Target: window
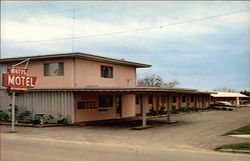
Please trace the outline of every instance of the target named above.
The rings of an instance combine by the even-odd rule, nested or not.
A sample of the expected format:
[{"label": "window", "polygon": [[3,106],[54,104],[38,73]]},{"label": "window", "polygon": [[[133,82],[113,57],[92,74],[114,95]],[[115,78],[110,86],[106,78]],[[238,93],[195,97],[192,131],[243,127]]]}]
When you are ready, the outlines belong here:
[{"label": "window", "polygon": [[148,98],[148,102],[149,104],[153,104],[153,96],[149,96]]},{"label": "window", "polygon": [[140,96],[137,95],[136,98],[136,103],[137,105],[140,104]]},{"label": "window", "polygon": [[176,103],[176,96],[173,96],[173,103]]},{"label": "window", "polygon": [[44,64],[44,76],[63,76],[64,74],[64,63],[60,62],[61,63],[48,63]]},{"label": "window", "polygon": [[85,102],[77,102],[77,109],[95,109],[96,108],[95,103],[94,101],[87,101]]},{"label": "window", "polygon": [[111,96],[99,96],[99,107],[113,107],[113,97]]},{"label": "window", "polygon": [[191,101],[193,104],[194,100],[194,97],[191,97]]},{"label": "window", "polygon": [[186,99],[186,97],[184,96],[182,96],[182,103],[185,103]]},{"label": "window", "polygon": [[101,77],[104,78],[113,78],[113,67],[109,66],[103,66],[102,64],[101,69]]}]

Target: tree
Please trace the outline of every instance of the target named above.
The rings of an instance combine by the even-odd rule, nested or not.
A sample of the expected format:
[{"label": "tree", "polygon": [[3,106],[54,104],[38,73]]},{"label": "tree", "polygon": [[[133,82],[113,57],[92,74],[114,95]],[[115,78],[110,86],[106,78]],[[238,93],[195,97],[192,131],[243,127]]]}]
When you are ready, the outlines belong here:
[{"label": "tree", "polygon": [[213,91],[224,92],[239,92],[237,90],[228,88],[226,87],[221,88],[213,89]]},{"label": "tree", "polygon": [[141,87],[167,87],[172,88],[180,84],[179,82],[175,80],[173,81],[168,82],[164,82],[164,81],[159,75],[151,74],[153,75],[148,75],[143,78],[139,79],[138,82],[138,86]]},{"label": "tree", "polygon": [[240,93],[245,95],[250,96],[250,91],[246,90],[245,91],[241,91]]}]

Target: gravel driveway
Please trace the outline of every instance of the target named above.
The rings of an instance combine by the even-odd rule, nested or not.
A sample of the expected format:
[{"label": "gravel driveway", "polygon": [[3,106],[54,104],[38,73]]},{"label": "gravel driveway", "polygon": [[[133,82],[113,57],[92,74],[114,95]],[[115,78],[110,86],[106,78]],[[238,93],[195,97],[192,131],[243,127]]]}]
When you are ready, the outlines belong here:
[{"label": "gravel driveway", "polygon": [[112,122],[99,124],[91,126],[78,126],[56,127],[40,128],[16,127],[17,133],[13,134],[8,133],[10,126],[1,126],[1,131],[2,139],[11,135],[14,136],[29,139],[40,139],[55,140],[90,143],[107,144],[131,145],[146,146],[151,146],[152,148],[190,149],[211,150],[216,147],[223,144],[239,142],[250,142],[250,140],[245,138],[239,138],[228,136],[220,136],[226,132],[238,128],[245,125],[250,124],[250,107],[242,107],[234,111],[210,111],[179,115],[172,116],[172,120],[179,121],[175,124],[160,124],[167,118],[154,118],[149,120],[148,123],[153,126],[153,128],[142,130],[131,130],[132,127],[140,125],[141,121],[124,122],[116,123]]}]

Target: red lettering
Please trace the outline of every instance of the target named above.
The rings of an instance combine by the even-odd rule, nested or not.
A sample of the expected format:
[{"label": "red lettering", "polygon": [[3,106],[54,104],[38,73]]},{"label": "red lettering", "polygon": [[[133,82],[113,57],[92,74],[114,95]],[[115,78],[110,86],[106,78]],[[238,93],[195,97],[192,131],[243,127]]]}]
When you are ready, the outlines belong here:
[{"label": "red lettering", "polygon": [[13,91],[27,91],[27,88],[33,88],[35,86],[37,78],[32,76],[27,76],[28,69],[16,68],[11,68],[7,70],[10,73],[5,73],[1,76],[3,76],[2,83],[3,86],[8,87],[8,90]]},{"label": "red lettering", "polygon": [[22,88],[33,88],[35,86],[36,82],[36,77],[30,76],[26,76],[14,74],[3,74],[3,86],[9,87]]}]

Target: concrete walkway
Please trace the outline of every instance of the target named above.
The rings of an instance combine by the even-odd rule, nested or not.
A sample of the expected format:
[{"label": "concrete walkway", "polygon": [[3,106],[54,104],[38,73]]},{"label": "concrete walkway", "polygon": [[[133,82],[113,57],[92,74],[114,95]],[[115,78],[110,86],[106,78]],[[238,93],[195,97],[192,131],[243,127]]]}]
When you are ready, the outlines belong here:
[{"label": "concrete walkway", "polygon": [[250,139],[250,134],[246,135],[228,135],[234,137],[245,138]]}]

